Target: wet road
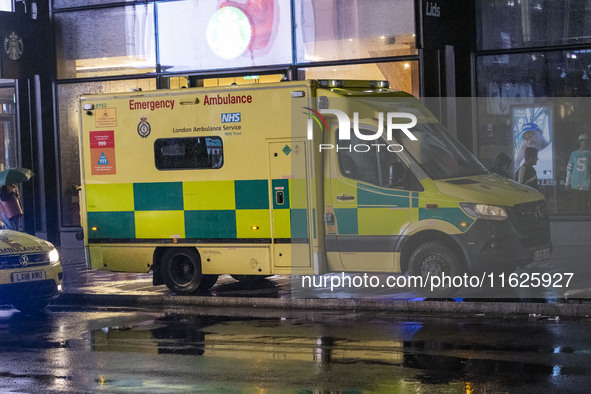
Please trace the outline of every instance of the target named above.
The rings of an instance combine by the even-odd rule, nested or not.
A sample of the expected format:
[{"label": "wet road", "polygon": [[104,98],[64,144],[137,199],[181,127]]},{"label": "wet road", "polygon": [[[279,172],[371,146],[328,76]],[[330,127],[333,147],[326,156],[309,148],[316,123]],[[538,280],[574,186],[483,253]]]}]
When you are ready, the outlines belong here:
[{"label": "wet road", "polygon": [[[483,276],[485,285],[472,288],[459,288],[454,297],[474,300],[511,299],[520,299],[587,300],[591,299],[591,267],[588,263],[591,246],[571,245],[556,248],[551,259],[531,264],[520,270],[516,277],[506,273],[501,281],[501,275],[491,275]],[[199,295],[212,295],[216,297],[298,298],[345,298],[368,299],[414,299],[425,297],[411,288],[399,288],[384,286],[387,281],[388,274],[373,274],[368,275],[378,277],[381,284],[377,287],[369,286],[346,286],[343,280],[343,286],[336,285],[333,292],[331,279],[320,287],[315,283],[323,281],[321,276],[315,278],[312,286],[304,286],[302,277],[292,276],[272,276],[268,280],[257,283],[239,283],[228,275],[222,275],[216,284],[210,291]],[[87,269],[84,260],[78,257],[64,260],[64,291],[69,294],[116,295],[172,295],[165,285],[153,286],[152,273],[124,273]],[[533,281],[534,275],[542,279],[544,275],[553,277],[551,282],[542,281],[540,286],[536,287]],[[365,273],[346,275],[360,279]],[[337,280],[342,273],[335,273]],[[572,277],[565,274],[572,273]]]},{"label": "wet road", "polygon": [[385,315],[299,312],[293,313],[242,311],[248,316],[233,316],[238,311],[226,310],[215,312],[206,309],[158,311],[140,310],[94,310],[80,311],[54,308],[38,317],[27,316],[12,310],[0,310],[0,392],[238,392],[397,392],[451,393],[510,392],[587,392],[591,387],[591,320],[566,321],[540,316],[528,319],[492,319],[475,316],[459,319],[414,316],[394,317]]}]

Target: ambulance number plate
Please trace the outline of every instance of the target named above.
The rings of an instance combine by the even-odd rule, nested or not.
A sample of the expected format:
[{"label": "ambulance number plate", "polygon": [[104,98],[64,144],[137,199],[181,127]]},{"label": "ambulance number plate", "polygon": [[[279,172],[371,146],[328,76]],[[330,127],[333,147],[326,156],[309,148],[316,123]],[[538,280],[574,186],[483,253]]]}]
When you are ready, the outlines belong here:
[{"label": "ambulance number plate", "polygon": [[18,272],[12,273],[12,282],[24,282],[42,280],[46,279],[46,272],[44,271],[28,271],[26,272]]}]

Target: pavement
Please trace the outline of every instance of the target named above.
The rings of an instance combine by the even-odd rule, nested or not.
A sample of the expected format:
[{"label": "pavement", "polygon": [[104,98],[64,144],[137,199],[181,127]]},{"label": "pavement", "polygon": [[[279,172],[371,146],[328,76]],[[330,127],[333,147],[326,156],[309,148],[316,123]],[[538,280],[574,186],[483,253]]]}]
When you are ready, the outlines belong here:
[{"label": "pavement", "polygon": [[411,293],[396,293],[389,289],[380,289],[371,293],[343,290],[334,292],[327,289],[302,289],[291,276],[274,276],[254,286],[238,282],[224,274],[212,289],[206,293],[189,296],[174,295],[164,285],[152,286],[152,273],[119,273],[86,268],[83,251],[79,249],[60,249],[64,273],[63,295],[51,304],[97,307],[137,307],[162,308],[197,307],[296,310],[388,311],[399,313],[448,313],[456,315],[498,316],[524,315],[529,318],[554,320],[564,317],[587,317],[591,315],[591,267],[587,267],[591,245],[560,245],[555,247],[552,258],[525,268],[524,272],[557,272],[576,271],[575,279],[570,287],[546,289],[542,296],[535,298],[524,297],[519,293],[498,293],[490,298],[476,297],[459,299],[431,299],[419,298]]}]

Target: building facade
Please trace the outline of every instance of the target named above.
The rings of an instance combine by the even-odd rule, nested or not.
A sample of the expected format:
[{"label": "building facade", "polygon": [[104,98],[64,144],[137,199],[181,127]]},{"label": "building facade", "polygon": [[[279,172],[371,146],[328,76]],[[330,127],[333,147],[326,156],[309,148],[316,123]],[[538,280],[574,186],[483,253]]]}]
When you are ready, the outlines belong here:
[{"label": "building facade", "polygon": [[[80,171],[78,151],[78,96],[85,93],[109,93],[184,87],[274,82],[286,79],[365,79],[389,81],[391,88],[402,90],[429,101],[430,97],[459,97],[450,101],[433,101],[432,110],[487,166],[499,151],[513,150],[512,110],[490,110],[491,91],[497,84],[500,98],[507,83],[523,88],[531,98],[589,96],[586,74],[591,72],[572,59],[574,53],[580,61],[591,54],[591,36],[586,18],[588,0],[578,2],[539,0],[468,0],[231,0],[209,1],[187,0],[149,1],[83,0],[42,0],[0,4],[4,9],[46,22],[52,31],[41,44],[46,51],[43,72],[24,78],[1,80],[0,97],[2,105],[0,137],[3,141],[2,165],[32,167],[38,176],[24,186],[25,206],[25,230],[45,237],[60,245],[74,245],[80,229],[78,190]],[[558,118],[554,116],[551,130],[557,177],[577,133],[574,129],[556,136]],[[543,192],[552,199],[552,214],[581,216],[582,210],[573,211],[558,191],[556,179],[545,183]],[[562,78],[556,67],[562,67],[567,76]]]}]

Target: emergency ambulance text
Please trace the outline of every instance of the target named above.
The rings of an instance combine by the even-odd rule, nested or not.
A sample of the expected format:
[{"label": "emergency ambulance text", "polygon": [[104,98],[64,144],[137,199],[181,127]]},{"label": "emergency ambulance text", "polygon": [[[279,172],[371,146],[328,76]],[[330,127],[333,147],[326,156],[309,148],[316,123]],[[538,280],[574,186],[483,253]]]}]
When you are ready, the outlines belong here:
[{"label": "emergency ambulance text", "polygon": [[173,109],[175,104],[174,100],[170,100],[148,101],[140,102],[132,100],[129,100],[129,110],[148,110],[153,111],[157,109],[164,108]]}]

